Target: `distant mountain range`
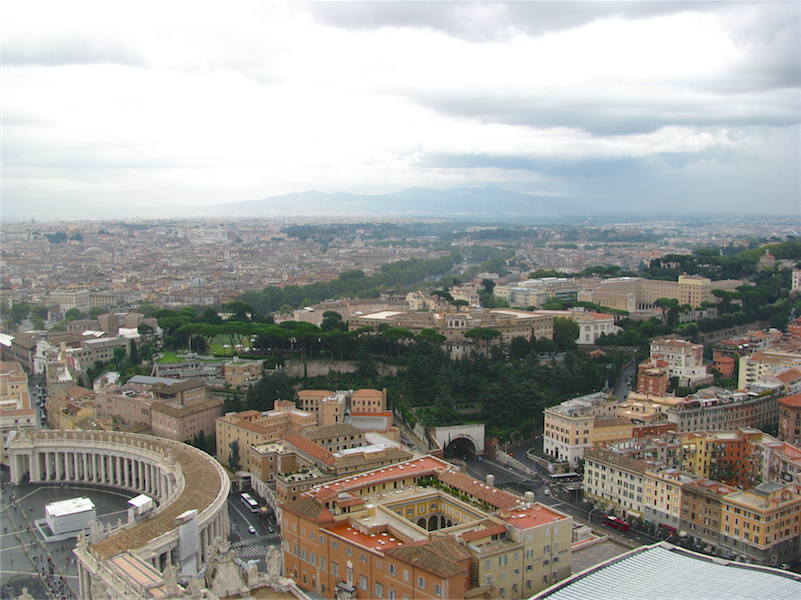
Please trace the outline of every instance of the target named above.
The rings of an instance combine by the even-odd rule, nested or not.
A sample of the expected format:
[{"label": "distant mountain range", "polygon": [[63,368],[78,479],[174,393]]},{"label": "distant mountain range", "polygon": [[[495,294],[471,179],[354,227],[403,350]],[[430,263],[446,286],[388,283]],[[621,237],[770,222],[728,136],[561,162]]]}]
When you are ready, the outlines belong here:
[{"label": "distant mountain range", "polygon": [[547,215],[584,213],[590,205],[589,201],[543,196],[537,196],[510,191],[495,187],[478,187],[474,188],[454,188],[442,190],[427,188],[411,188],[391,193],[372,195],[341,193],[330,194],[316,191],[301,192],[230,204],[201,207],[204,213],[246,216],[267,215],[301,215],[305,216],[338,215],[378,215],[387,216],[472,218],[501,220],[518,216],[533,217]]}]

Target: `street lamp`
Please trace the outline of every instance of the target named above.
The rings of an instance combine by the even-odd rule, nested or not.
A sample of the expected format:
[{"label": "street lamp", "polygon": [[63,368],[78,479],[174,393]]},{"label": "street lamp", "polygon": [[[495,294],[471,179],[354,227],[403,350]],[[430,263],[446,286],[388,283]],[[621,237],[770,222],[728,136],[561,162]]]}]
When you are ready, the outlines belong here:
[{"label": "street lamp", "polygon": [[596,510],[598,510],[598,507],[593,507],[588,514],[588,524],[592,525],[591,524],[591,517],[592,513]]}]

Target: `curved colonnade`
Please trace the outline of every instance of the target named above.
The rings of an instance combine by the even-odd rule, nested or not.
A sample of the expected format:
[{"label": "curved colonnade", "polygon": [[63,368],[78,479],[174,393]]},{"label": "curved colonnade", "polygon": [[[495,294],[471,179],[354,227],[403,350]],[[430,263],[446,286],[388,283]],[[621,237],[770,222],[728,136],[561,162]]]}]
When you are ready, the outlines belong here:
[{"label": "curved colonnade", "polygon": [[149,495],[159,503],[151,517],[113,529],[101,539],[91,539],[88,545],[79,544],[77,553],[81,561],[81,589],[88,591],[98,577],[104,580],[104,586],[116,587],[118,577],[103,565],[106,561],[122,553],[127,552],[148,563],[161,572],[171,563],[171,554],[179,545],[179,531],[175,519],[187,511],[196,510],[199,536],[198,562],[204,562],[215,538],[226,538],[230,528],[226,503],[231,483],[225,471],[214,458],[195,448],[175,441],[145,435],[115,432],[22,430],[8,446],[12,480],[18,484],[28,477],[31,483],[82,483],[118,488]]}]

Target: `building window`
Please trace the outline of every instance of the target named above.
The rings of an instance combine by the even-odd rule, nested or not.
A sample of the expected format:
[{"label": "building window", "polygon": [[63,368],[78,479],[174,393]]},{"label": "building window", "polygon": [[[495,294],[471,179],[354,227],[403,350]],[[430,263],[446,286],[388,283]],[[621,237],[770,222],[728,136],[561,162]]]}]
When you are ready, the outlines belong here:
[{"label": "building window", "polygon": [[393,588],[389,588],[387,595],[388,600],[396,600],[396,594],[394,589]]},{"label": "building window", "polygon": [[365,554],[361,552],[360,557],[361,562],[365,563],[367,562],[367,558]]},{"label": "building window", "polygon": [[348,547],[346,551],[347,555],[350,557],[354,556],[353,555],[353,551],[351,547]]},{"label": "building window", "polygon": [[383,586],[382,584],[377,582],[375,585],[375,593],[378,598],[383,598]]},{"label": "building window", "polygon": [[439,584],[435,584],[434,589],[434,591],[435,595],[440,596],[442,595],[442,588]]},{"label": "building window", "polygon": [[338,563],[334,561],[332,561],[331,566],[332,571],[332,575],[337,576],[338,576]]},{"label": "building window", "polygon": [[368,581],[366,576],[364,575],[360,575],[360,588],[366,591],[368,590]]},{"label": "building window", "polygon": [[404,569],[403,574],[403,580],[406,582],[410,581],[409,580],[409,571]]},{"label": "building window", "polygon": [[419,588],[421,589],[425,589],[426,587],[426,582],[424,578],[422,577],[418,577],[417,583]]},{"label": "building window", "polygon": [[388,567],[389,574],[394,575],[396,574],[396,568],[394,564],[389,564]]},{"label": "building window", "polygon": [[338,549],[338,543],[336,540],[332,540],[331,544],[331,548],[335,550]]}]

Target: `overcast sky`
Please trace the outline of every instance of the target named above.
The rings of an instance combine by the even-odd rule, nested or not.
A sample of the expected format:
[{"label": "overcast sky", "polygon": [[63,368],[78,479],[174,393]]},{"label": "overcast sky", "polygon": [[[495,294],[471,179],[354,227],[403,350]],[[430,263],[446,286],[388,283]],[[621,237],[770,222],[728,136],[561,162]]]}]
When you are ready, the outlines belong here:
[{"label": "overcast sky", "polygon": [[452,3],[436,2],[205,3],[201,2],[60,2],[4,2],[2,25],[3,210],[22,205],[66,207],[73,201],[144,206],[226,203],[306,190],[384,193],[415,186],[439,188],[492,185],[533,194],[599,198],[613,208],[633,205],[688,210],[800,214],[801,32],[799,2],[587,2]]}]

